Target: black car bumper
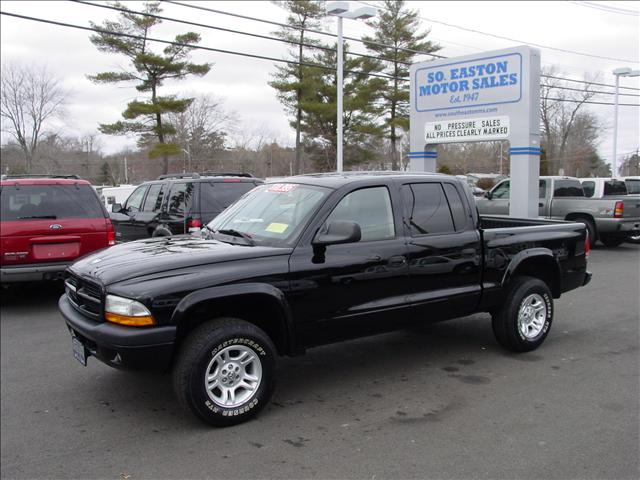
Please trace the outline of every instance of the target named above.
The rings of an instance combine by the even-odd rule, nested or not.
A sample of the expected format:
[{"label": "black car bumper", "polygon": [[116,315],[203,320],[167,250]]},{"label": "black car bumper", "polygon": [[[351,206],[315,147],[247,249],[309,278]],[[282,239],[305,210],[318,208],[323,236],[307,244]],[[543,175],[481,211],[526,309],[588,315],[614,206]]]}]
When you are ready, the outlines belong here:
[{"label": "black car bumper", "polygon": [[106,322],[96,322],[84,316],[73,307],[66,294],[59,299],[59,309],[66,322],[72,336],[76,337],[86,349],[88,354],[113,367],[127,369],[166,370],[170,365],[174,349],[176,333],[176,327],[170,326],[142,328],[121,326]]}]

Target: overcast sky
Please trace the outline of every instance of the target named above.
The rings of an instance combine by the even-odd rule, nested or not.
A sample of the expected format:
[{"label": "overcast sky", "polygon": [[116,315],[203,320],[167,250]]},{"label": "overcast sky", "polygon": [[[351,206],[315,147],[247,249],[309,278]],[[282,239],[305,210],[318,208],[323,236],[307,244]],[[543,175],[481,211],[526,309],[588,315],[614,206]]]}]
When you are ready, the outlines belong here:
[{"label": "overcast sky", "polygon": [[[408,2],[412,8],[420,9],[424,27],[432,29],[429,37],[443,47],[439,54],[452,57],[528,43],[605,57],[601,58],[541,48],[543,67],[554,66],[566,76],[582,80],[585,75],[598,76],[601,83],[614,84],[612,69],[620,67],[640,68],[640,2],[609,1],[605,2],[430,2]],[[67,111],[65,128],[77,135],[96,131],[98,123],[110,123],[118,120],[126,102],[134,98],[137,92],[131,87],[91,84],[84,75],[125,66],[124,58],[98,52],[89,41],[89,32],[2,16],[0,28],[2,62],[23,62],[46,66],[73,91]],[[223,98],[227,109],[237,112],[245,131],[262,134],[291,146],[294,137],[282,108],[267,83],[275,69],[275,62],[204,51],[195,51],[192,59],[197,62],[214,62],[213,68],[205,77],[189,79],[178,84],[168,84],[163,92],[183,94],[208,93]],[[200,45],[279,58],[286,57],[286,47],[281,43],[165,21],[152,36],[168,39],[187,30],[197,31],[203,36]],[[67,1],[0,1],[3,11],[87,26],[90,19],[100,24],[106,18],[115,19],[118,12]],[[164,16],[222,27],[268,35],[275,27],[266,24],[164,3]],[[270,2],[239,1],[189,2],[216,9],[284,23],[286,12]],[[639,107],[620,107],[618,145],[619,155],[635,151],[640,143]],[[590,105],[590,109],[598,115],[603,125],[599,152],[607,161],[611,160],[613,106]],[[131,139],[102,136],[103,151],[110,153],[135,142]],[[371,31],[363,22],[345,20],[344,35],[358,37]],[[621,78],[621,85],[640,88],[639,78]],[[335,19],[327,19],[321,28],[335,32]],[[639,103],[640,98],[620,96],[621,103]],[[513,41],[457,28],[453,25],[512,39]],[[620,9],[620,13],[610,13],[597,6],[604,5]],[[602,95],[596,100],[613,102],[613,95]],[[124,2],[132,9],[141,8],[138,2]],[[353,44],[352,51],[363,52],[362,45]],[[638,95],[640,91],[620,90]],[[361,2],[350,2],[355,9]]]}]

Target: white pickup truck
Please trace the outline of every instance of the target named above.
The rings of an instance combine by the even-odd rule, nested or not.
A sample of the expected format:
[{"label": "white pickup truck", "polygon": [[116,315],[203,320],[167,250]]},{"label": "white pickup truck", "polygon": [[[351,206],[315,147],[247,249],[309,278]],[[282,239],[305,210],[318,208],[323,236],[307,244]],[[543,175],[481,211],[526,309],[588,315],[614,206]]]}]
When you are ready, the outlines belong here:
[{"label": "white pickup truck", "polygon": [[[586,225],[593,245],[599,239],[605,246],[612,247],[617,246],[640,233],[640,196],[632,195],[622,195],[613,197],[589,198],[585,195],[582,184],[578,178],[562,176],[541,176],[539,187],[539,216],[544,218],[579,222]],[[509,215],[510,181],[506,179],[499,183],[482,198],[475,199],[480,214]]]}]

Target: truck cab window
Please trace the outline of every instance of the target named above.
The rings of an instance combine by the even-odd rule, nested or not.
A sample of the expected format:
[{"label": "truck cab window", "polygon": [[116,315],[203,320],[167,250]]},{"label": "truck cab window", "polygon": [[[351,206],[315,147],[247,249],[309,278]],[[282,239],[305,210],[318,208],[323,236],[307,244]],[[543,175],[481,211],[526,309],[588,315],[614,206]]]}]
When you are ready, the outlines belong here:
[{"label": "truck cab window", "polygon": [[439,183],[424,183],[420,184],[403,185],[402,192],[405,209],[405,218],[409,226],[412,236],[417,236],[438,233],[447,233],[455,231],[453,220],[450,209],[441,184]]}]

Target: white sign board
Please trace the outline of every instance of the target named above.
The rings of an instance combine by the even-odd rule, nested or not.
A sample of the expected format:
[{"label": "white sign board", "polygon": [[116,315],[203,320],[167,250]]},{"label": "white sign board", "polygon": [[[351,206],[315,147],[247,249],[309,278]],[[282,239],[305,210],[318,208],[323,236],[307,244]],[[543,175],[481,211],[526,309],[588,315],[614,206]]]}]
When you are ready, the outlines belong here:
[{"label": "white sign board", "polygon": [[410,150],[409,157],[412,171],[435,171],[437,162],[437,145],[445,143],[504,140],[510,141],[512,199],[510,203],[511,216],[537,217],[538,208],[537,204],[540,148],[539,106],[540,56],[538,50],[525,46],[513,48],[460,57],[418,63],[411,66],[410,109]]},{"label": "white sign board", "polygon": [[508,139],[509,133],[509,117],[505,116],[499,116],[495,117],[487,117],[467,120],[451,121],[430,122],[425,125],[425,140],[427,144],[432,143],[449,143],[469,141],[487,141]]}]

